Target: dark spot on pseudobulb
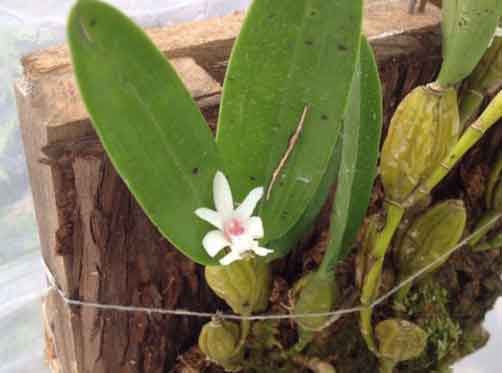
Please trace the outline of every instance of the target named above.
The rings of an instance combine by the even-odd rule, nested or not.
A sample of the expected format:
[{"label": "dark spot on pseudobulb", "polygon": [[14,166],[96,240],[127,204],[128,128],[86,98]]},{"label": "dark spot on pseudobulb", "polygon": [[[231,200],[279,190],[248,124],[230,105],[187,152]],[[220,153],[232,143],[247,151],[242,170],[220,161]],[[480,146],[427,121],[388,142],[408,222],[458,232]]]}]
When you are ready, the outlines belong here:
[{"label": "dark spot on pseudobulb", "polygon": [[200,168],[196,167],[192,169],[192,173],[193,175],[197,175],[199,173],[199,169]]},{"label": "dark spot on pseudobulb", "polygon": [[314,44],[313,40],[306,40],[305,43],[306,45],[311,46]]},{"label": "dark spot on pseudobulb", "polygon": [[92,27],[96,26],[97,22],[97,20],[93,18],[92,18],[89,23],[90,26]]},{"label": "dark spot on pseudobulb", "polygon": [[321,117],[322,120],[328,120],[329,119],[328,115],[324,114],[322,114]]},{"label": "dark spot on pseudobulb", "polygon": [[346,51],[348,50],[347,46],[346,46],[342,44],[338,44],[337,46],[338,50],[342,51]]}]

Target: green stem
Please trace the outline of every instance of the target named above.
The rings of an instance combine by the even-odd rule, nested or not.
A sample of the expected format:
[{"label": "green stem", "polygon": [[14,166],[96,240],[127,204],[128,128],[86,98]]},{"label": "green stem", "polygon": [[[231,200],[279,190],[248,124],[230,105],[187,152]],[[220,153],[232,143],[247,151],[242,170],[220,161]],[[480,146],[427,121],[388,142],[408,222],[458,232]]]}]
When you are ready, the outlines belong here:
[{"label": "green stem", "polygon": [[377,354],[377,347],[374,338],[372,323],[372,308],[370,308],[372,302],[376,297],[377,292],[380,282],[381,273],[383,266],[384,258],[382,257],[375,262],[365,278],[361,298],[361,305],[366,308],[361,311],[360,316],[360,330],[369,350],[376,354]]},{"label": "green stem", "polygon": [[471,249],[475,252],[480,252],[489,250],[498,249],[502,248],[502,234],[499,234],[499,235],[490,240],[487,241],[477,245]]},{"label": "green stem", "polygon": [[291,347],[287,353],[288,356],[291,357],[297,355],[297,354],[302,352],[307,346],[313,340],[314,332],[301,329],[299,329],[299,337],[297,342]]},{"label": "green stem", "polygon": [[480,117],[468,128],[443,162],[435,170],[424,183],[420,185],[404,204],[406,206],[412,205],[413,201],[417,201],[429,194],[432,189],[442,181],[442,180],[456,164],[482,137],[498,120],[502,118],[502,90],[492,101]]},{"label": "green stem", "polygon": [[372,252],[372,256],[379,258],[384,257],[390,245],[396,231],[401,221],[405,211],[404,207],[391,203],[385,203],[386,213],[386,221],[384,229],[378,233],[376,239],[375,246]]},{"label": "green stem", "polygon": [[472,233],[471,237],[467,243],[472,247],[476,247],[487,235],[500,220],[502,217],[502,213],[491,210],[489,210],[480,218],[473,233]]},{"label": "green stem", "polygon": [[376,344],[374,340],[372,324],[372,314],[373,310],[370,307],[372,303],[377,297],[383,266],[385,256],[392,241],[392,239],[401,221],[405,211],[403,207],[390,203],[386,203],[386,221],[384,229],[378,233],[375,241],[375,245],[372,251],[371,256],[377,260],[374,263],[366,276],[363,286],[361,298],[361,304],[367,308],[360,312],[360,329],[369,349],[376,354],[377,351]]},{"label": "green stem", "polygon": [[382,358],[379,363],[379,373],[393,373],[394,369],[396,365],[396,362],[388,359]]},{"label": "green stem", "polygon": [[[244,348],[248,335],[249,335],[251,322],[247,319],[243,319],[242,321],[241,319],[241,328],[240,339],[235,351],[235,355],[238,355],[243,348]],[[244,316],[248,316],[250,315],[246,315]]]},{"label": "green stem", "polygon": [[468,124],[475,116],[479,111],[483,102],[484,98],[484,94],[474,90],[470,89],[464,92],[460,100],[460,125],[463,130]]},{"label": "green stem", "polygon": [[408,294],[411,289],[413,285],[413,283],[411,282],[401,288],[398,292],[395,297],[395,302],[398,303],[402,303]]},{"label": "green stem", "polygon": [[329,277],[334,271],[335,267],[334,263],[338,263],[339,255],[340,251],[331,250],[327,250],[319,267],[318,272],[322,277]]},{"label": "green stem", "polygon": [[465,84],[460,100],[460,114],[462,129],[466,127],[468,122],[474,118],[478,113],[484,99],[490,92],[495,92],[500,84],[500,77],[502,73],[500,62],[500,56],[502,52],[502,37],[495,37],[491,45],[485,53],[479,64],[471,74]]}]

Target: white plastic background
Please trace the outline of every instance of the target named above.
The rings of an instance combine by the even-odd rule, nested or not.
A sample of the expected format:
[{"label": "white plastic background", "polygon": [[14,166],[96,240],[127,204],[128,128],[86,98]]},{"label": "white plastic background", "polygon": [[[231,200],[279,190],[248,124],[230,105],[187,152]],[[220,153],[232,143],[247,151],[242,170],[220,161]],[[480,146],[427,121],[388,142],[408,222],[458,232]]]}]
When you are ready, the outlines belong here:
[{"label": "white plastic background", "polygon": [[[21,76],[20,57],[28,52],[64,41],[65,18],[74,0],[0,0],[0,373],[45,373],[42,324],[40,314],[40,298],[45,290],[45,281],[39,255],[39,244],[21,139],[12,89],[13,81]],[[108,0],[147,26],[160,26],[201,19],[227,14],[233,11],[245,9],[251,0]],[[486,324],[493,336],[487,348],[462,362],[454,371],[460,373],[494,373],[502,371],[497,351],[502,348],[502,302],[498,302],[496,310],[489,315]]]}]

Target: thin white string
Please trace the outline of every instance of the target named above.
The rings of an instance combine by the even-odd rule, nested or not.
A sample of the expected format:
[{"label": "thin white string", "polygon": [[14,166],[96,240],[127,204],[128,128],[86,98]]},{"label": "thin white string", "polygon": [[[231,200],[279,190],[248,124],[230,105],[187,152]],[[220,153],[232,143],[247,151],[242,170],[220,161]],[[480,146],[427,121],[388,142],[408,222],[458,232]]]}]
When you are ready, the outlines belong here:
[{"label": "thin white string", "polygon": [[[46,273],[50,286],[46,292],[53,291],[57,292],[64,302],[69,305],[81,307],[88,307],[97,309],[118,311],[121,312],[137,312],[151,314],[159,314],[179,316],[186,316],[202,318],[216,318],[231,320],[247,320],[251,321],[266,320],[301,319],[305,318],[330,317],[324,327],[332,323],[344,315],[356,313],[379,306],[402,288],[411,283],[445,260],[456,251],[467,244],[471,238],[485,227],[482,227],[464,239],[460,243],[437,258],[432,262],[399,284],[367,306],[360,306],[328,312],[318,313],[292,314],[271,314],[244,316],[233,314],[202,312],[193,311],[182,309],[174,309],[156,308],[136,306],[129,306],[85,301],[69,298],[57,284],[53,274],[42,257],[42,264]],[[494,224],[502,217],[496,216],[485,224],[488,226]]]}]

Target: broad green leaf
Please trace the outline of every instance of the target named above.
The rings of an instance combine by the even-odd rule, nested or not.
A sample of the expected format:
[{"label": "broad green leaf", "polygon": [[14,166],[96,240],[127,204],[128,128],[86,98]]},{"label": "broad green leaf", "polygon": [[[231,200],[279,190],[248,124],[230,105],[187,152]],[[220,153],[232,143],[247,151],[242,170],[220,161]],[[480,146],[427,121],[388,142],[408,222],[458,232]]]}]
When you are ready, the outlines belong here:
[{"label": "broad green leaf", "polygon": [[448,50],[453,41],[455,34],[457,19],[459,4],[457,0],[445,0],[445,2],[442,6],[441,34],[442,38],[442,53],[443,57],[448,55]]},{"label": "broad green leaf", "polygon": [[68,25],[68,35],[75,72],[82,96],[96,130],[107,152],[120,175],[152,221],[166,238],[185,254],[201,264],[216,264],[202,249],[201,241],[209,226],[195,216],[194,209],[205,206],[212,207],[211,190],[212,181],[219,164],[216,146],[203,117],[174,70],[140,28],[114,8],[96,0],[86,0],[77,3],[71,12]]},{"label": "broad green leaf", "polygon": [[361,44],[360,61],[354,75],[347,112],[345,116],[341,162],[338,178],[337,190],[335,199],[330,228],[330,238],[325,256],[321,265],[320,272],[327,273],[333,270],[334,265],[347,254],[356,237],[365,215],[370,201],[372,189],[377,171],[377,163],[382,125],[382,102],[381,87],[376,63],[371,47],[364,37]]},{"label": "broad green leaf", "polygon": [[443,63],[438,78],[439,84],[445,87],[452,86],[460,82],[472,72],[488,47],[492,39],[500,17],[500,0],[444,0],[442,14]]},{"label": "broad green leaf", "polygon": [[321,181],[314,197],[309,203],[301,218],[293,227],[290,231],[283,236],[266,244],[267,248],[274,250],[273,253],[266,257],[267,262],[280,258],[284,256],[297,247],[299,242],[307,233],[313,229],[319,215],[330,194],[331,189],[337,177],[340,164],[341,152],[341,146],[337,145],[334,151],[325,174]]},{"label": "broad green leaf", "polygon": [[232,55],[225,83],[217,135],[217,142],[227,175],[238,200],[242,199],[253,187],[260,186],[270,187],[273,175],[287,152],[289,142],[299,125],[301,116],[307,106],[306,119],[297,142],[275,181],[271,190],[270,198],[262,202],[260,214],[264,221],[266,241],[281,237],[289,231],[300,218],[313,197],[326,170],[334,147],[338,139],[360,42],[362,10],[362,0],[297,0],[293,1],[255,0],[250,8]]}]

